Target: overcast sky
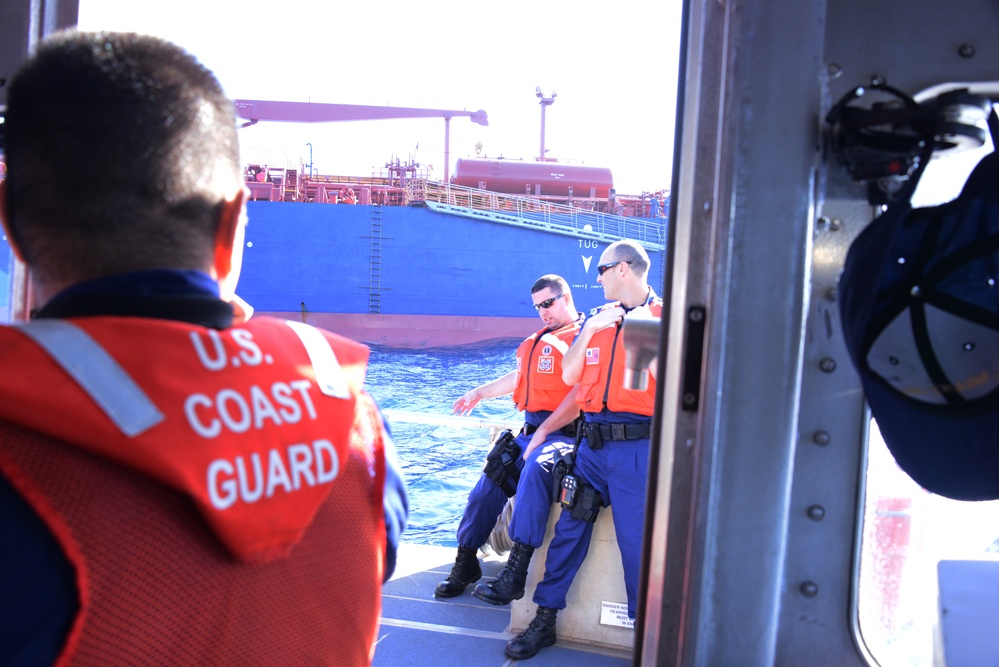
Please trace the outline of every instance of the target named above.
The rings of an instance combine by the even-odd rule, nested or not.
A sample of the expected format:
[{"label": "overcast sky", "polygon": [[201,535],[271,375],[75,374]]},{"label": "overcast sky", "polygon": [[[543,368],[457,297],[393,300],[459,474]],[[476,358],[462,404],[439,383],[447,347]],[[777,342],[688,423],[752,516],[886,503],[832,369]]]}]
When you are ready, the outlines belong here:
[{"label": "overcast sky", "polygon": [[[534,88],[558,95],[546,112],[545,147],[549,155],[563,162],[610,168],[619,192],[631,195],[670,187],[677,74],[680,1],[509,0],[505,3],[477,3],[455,0],[344,2],[176,0],[153,4],[128,0],[80,0],[80,28],[130,30],[161,35],[188,49],[216,73],[231,98],[318,102],[487,111],[490,125],[483,128],[462,117],[451,120],[451,172],[456,158],[475,155],[475,143],[481,143],[483,156],[533,160],[540,152],[541,109]],[[443,178],[444,120],[422,119],[295,125],[271,122],[240,130],[245,160],[275,163],[301,155],[308,163],[311,142],[313,163],[320,173],[370,173],[395,157],[433,166],[435,177]]]}]

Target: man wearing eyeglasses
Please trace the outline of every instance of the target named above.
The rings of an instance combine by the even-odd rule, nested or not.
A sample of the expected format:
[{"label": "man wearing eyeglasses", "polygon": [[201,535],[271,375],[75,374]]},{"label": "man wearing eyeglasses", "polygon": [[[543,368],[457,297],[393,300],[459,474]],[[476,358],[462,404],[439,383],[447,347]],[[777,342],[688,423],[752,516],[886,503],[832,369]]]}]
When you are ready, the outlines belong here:
[{"label": "man wearing eyeglasses", "polygon": [[[578,334],[563,360],[563,380],[576,385],[576,401],[584,416],[578,448],[575,453],[574,474],[595,491],[603,505],[616,508],[613,517],[625,575],[629,617],[635,619],[647,481],[650,427],[656,388],[654,363],[649,367],[650,379],[646,390],[631,390],[624,385],[625,357],[620,328],[626,313],[647,309],[653,316],[661,317],[662,301],[646,281],[650,263],[645,249],[632,240],[613,242],[602,254],[596,271],[609,303],[588,313]],[[596,512],[587,519],[574,518],[575,512],[562,510],[546,557],[546,571],[532,598],[539,608],[528,628],[506,644],[506,656],[517,659],[530,658],[542,648],[556,643],[556,612],[566,607],[567,592],[586,554]]]},{"label": "man wearing eyeglasses", "polygon": [[[511,394],[518,408],[524,412],[525,424],[518,435],[499,438],[487,460],[486,469],[471,492],[457,532],[459,547],[455,563],[447,579],[437,584],[436,597],[455,597],[481,578],[481,567],[476,554],[489,536],[509,497],[518,492],[515,514],[523,516],[519,523],[529,544],[541,545],[550,509],[554,454],[571,449],[579,410],[575,400],[575,389],[565,384],[562,378],[562,358],[578,331],[582,316],[576,311],[569,286],[561,276],[549,274],[538,279],[531,288],[533,304],[544,324],[543,328],[526,339],[517,350],[517,368],[503,376],[469,391],[454,402],[454,414],[467,414],[483,399]],[[523,562],[524,578],[530,555],[523,544],[515,544],[507,565]],[[528,488],[536,501],[527,501],[520,490]]]}]

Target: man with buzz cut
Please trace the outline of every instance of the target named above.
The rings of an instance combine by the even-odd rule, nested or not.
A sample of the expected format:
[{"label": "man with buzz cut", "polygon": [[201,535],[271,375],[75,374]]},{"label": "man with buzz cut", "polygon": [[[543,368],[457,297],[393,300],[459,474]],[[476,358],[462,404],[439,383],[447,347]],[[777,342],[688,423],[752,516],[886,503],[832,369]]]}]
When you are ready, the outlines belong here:
[{"label": "man with buzz cut", "polygon": [[364,666],[372,661],[380,616],[382,583],[391,574],[407,513],[405,490],[385,424],[364,386],[368,348],[325,331],[287,320],[247,317],[234,292],[241,265],[247,195],[240,166],[234,109],[215,77],[192,56],[166,40],[129,33],[88,33],[67,31],[43,41],[9,83],[5,126],[7,175],[0,185],[0,217],[14,253],[28,266],[37,311],[31,320],[0,329],[0,665],[297,665]]},{"label": "man with buzz cut", "polygon": [[[518,409],[524,412],[525,423],[516,437],[500,437],[487,458],[486,469],[471,492],[457,532],[458,550],[455,563],[447,579],[438,584],[434,595],[441,598],[456,597],[483,575],[476,551],[486,543],[510,495],[517,494],[514,515],[532,516],[530,523],[543,537],[550,510],[554,457],[571,449],[579,413],[574,389],[563,382],[562,359],[578,330],[582,316],[576,311],[569,285],[560,275],[548,274],[539,278],[530,289],[533,304],[544,324],[543,328],[523,341],[517,351],[516,369],[497,379],[470,390],[454,402],[453,412],[466,415],[483,399],[511,394]],[[523,549],[515,548],[507,561],[515,563],[523,557]],[[543,489],[538,502],[532,504],[528,489]]]}]

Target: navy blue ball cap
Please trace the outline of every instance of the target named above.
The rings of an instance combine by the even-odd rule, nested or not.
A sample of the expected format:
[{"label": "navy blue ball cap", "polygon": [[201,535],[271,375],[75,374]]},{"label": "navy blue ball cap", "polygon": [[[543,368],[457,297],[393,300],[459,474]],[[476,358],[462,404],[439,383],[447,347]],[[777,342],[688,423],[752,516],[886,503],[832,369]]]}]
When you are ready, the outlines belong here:
[{"label": "navy blue ball cap", "polygon": [[[848,351],[859,373],[870,408],[888,448],[903,471],[928,491],[957,500],[999,500],[999,153],[993,152],[979,162],[956,199],[935,207],[911,208],[911,187],[902,201],[895,201],[857,237],[850,248],[839,284],[841,318]],[[995,146],[999,122],[994,113],[989,121]],[[914,178],[921,175],[928,153]]]}]

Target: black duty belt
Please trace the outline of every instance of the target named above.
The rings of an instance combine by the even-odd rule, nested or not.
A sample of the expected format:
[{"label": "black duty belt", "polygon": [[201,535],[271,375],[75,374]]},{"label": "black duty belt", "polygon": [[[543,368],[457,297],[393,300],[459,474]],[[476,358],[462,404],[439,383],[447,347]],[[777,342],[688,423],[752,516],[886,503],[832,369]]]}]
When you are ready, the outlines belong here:
[{"label": "black duty belt", "polygon": [[[574,421],[562,428],[558,431],[569,437],[575,437],[576,433],[576,422]],[[537,430],[537,426],[525,423],[522,431],[524,435],[532,435]]]},{"label": "black duty belt", "polygon": [[601,449],[604,441],[638,440],[650,437],[650,425],[646,423],[600,423],[590,422],[583,425],[583,434],[587,439],[587,444],[593,449]]},{"label": "black duty belt", "polygon": [[613,423],[607,424],[602,423],[594,425],[599,426],[600,435],[603,440],[632,440],[648,438],[650,433],[650,429],[649,424],[643,423]]}]

